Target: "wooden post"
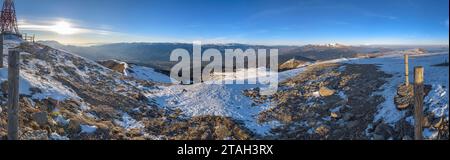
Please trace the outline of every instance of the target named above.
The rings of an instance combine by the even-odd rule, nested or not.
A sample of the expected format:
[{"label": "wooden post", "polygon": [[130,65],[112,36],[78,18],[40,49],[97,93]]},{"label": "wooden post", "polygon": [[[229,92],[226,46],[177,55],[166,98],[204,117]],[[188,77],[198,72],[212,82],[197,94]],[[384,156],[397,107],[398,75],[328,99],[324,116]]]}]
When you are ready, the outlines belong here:
[{"label": "wooden post", "polygon": [[20,51],[17,49],[11,49],[9,52],[8,67],[9,65],[8,72],[8,82],[9,86],[8,91],[8,139],[11,140],[18,140],[19,126],[19,110],[20,112],[19,105],[19,65]]},{"label": "wooden post", "polygon": [[3,59],[4,61],[4,52],[3,54],[4,50],[3,52],[4,46],[4,38],[3,34],[0,34],[0,68],[3,68],[4,66]]},{"label": "wooden post", "polygon": [[420,66],[419,67],[415,67],[414,82],[414,96],[415,102],[414,106],[415,106],[414,112],[415,122],[415,140],[423,140],[423,133],[422,135],[423,129],[423,116],[424,86],[424,68]]},{"label": "wooden post", "polygon": [[406,54],[404,55],[405,67],[405,85],[408,87],[410,83],[409,80],[409,58],[408,54]]}]

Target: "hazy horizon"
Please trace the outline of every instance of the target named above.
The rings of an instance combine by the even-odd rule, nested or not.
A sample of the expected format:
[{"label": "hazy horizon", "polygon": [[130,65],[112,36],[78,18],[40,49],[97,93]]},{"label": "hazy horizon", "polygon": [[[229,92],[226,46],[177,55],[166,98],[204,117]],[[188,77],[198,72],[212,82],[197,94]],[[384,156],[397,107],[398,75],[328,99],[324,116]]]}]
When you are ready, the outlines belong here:
[{"label": "hazy horizon", "polygon": [[190,1],[178,0],[155,0],[151,1],[143,0],[91,0],[69,1],[45,0],[15,0],[20,30],[25,33],[36,34],[38,40],[54,40],[65,44],[80,45],[106,43],[135,42],[165,42],[188,43],[195,41],[201,41],[205,43],[234,43],[268,45],[300,45],[338,43],[346,45],[449,45],[449,39],[448,0],[399,0],[393,1],[389,0],[375,1],[345,0],[332,3],[326,0],[287,0],[282,2],[273,0],[254,0],[242,1],[238,0],[220,1],[194,0]]}]

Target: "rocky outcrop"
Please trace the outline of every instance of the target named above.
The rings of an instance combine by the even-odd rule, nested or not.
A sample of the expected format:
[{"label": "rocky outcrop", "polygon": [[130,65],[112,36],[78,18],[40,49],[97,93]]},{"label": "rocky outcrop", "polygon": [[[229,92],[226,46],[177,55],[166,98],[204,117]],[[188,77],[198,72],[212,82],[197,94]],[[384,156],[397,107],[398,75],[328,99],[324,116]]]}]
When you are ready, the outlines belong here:
[{"label": "rocky outcrop", "polygon": [[98,61],[98,63],[110,69],[115,71],[126,75],[127,73],[128,64],[124,62],[122,62],[115,60],[107,60],[105,61]]},{"label": "rocky outcrop", "polygon": [[[377,65],[353,64],[322,64],[318,65],[312,65],[299,75],[281,84],[282,89],[272,98],[279,102],[276,106],[260,114],[259,119],[262,122],[269,122],[272,120],[278,120],[284,123],[271,131],[278,136],[272,137],[276,139],[337,140],[353,140],[358,139],[365,140],[373,138],[366,134],[368,126],[372,124],[379,105],[385,100],[382,96],[374,94],[386,83],[385,78],[392,77],[378,69]],[[376,138],[386,139],[390,136],[381,135]]]},{"label": "rocky outcrop", "polygon": [[[402,110],[412,107],[413,107],[414,103],[414,86],[415,85],[411,84],[407,86],[405,84],[401,84],[398,88],[397,90],[397,94],[394,99],[397,107],[397,109]],[[427,94],[428,95],[432,88],[433,87],[429,85],[425,85],[424,88],[425,98]]]},{"label": "rocky outcrop", "polygon": [[412,84],[407,86],[404,84],[403,84],[399,86],[397,90],[397,94],[395,97],[395,103],[397,107],[397,109],[402,110],[406,109],[406,108],[410,107],[410,105],[414,104],[414,99],[413,86]]},{"label": "rocky outcrop", "polygon": [[279,70],[282,71],[290,70],[298,68],[308,63],[308,62],[300,60],[294,59],[292,59],[284,63],[279,66]]}]

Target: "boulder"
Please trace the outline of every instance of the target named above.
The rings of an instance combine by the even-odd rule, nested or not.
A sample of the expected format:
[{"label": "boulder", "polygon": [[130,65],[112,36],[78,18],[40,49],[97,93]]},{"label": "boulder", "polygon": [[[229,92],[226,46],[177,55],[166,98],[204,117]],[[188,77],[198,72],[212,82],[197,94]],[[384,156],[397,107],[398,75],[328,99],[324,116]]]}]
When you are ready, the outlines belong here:
[{"label": "boulder", "polygon": [[374,133],[380,135],[384,136],[385,137],[389,137],[395,134],[393,133],[395,132],[393,128],[390,126],[384,123],[382,123],[378,125],[375,129]]},{"label": "boulder", "polygon": [[45,112],[39,112],[32,114],[32,117],[34,121],[42,127],[48,125],[48,113],[44,111]]},{"label": "boulder", "polygon": [[325,97],[331,96],[335,94],[336,91],[328,88],[327,87],[324,87],[320,88],[319,92],[320,96]]},{"label": "boulder", "polygon": [[351,119],[355,116],[351,113],[346,113],[343,115],[343,119],[344,121],[348,121],[353,120]]},{"label": "boulder", "polygon": [[332,112],[330,116],[331,118],[338,119],[342,117],[342,115],[338,112]]},{"label": "boulder", "polygon": [[414,95],[413,92],[413,84],[411,84],[407,86],[403,84],[399,86],[397,91],[397,95],[404,97],[406,96],[411,97]]},{"label": "boulder", "polygon": [[330,127],[329,127],[325,125],[321,125],[320,127],[316,128],[315,133],[319,135],[323,136],[327,135],[330,131]]},{"label": "boulder", "polygon": [[438,128],[438,129],[442,128],[443,125],[445,125],[444,122],[444,118],[440,118],[439,121],[438,121],[435,123],[433,125],[434,128]]},{"label": "boulder", "polygon": [[126,74],[126,71],[128,67],[128,64],[124,62],[122,62],[115,60],[107,60],[105,61],[99,61],[98,63],[110,69],[118,72],[124,74]]},{"label": "boulder", "polygon": [[396,105],[398,110],[403,110],[409,108],[414,102],[413,84],[407,86],[403,84],[397,88],[397,94],[394,99]]},{"label": "boulder", "polygon": [[432,126],[430,121],[428,117],[423,117],[423,122],[422,123],[424,128],[430,128]]},{"label": "boulder", "polygon": [[81,122],[77,120],[73,119],[70,119],[68,127],[68,130],[69,132],[77,134],[81,132]]}]

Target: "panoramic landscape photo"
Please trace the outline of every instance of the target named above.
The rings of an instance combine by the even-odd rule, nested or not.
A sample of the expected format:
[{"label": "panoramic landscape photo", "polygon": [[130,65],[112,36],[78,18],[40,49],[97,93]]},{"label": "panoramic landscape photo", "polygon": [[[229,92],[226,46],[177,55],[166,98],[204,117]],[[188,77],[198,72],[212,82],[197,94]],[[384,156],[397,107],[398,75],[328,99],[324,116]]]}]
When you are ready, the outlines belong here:
[{"label": "panoramic landscape photo", "polygon": [[0,140],[449,140],[449,0],[294,0],[116,0],[1,0],[0,73]]}]

